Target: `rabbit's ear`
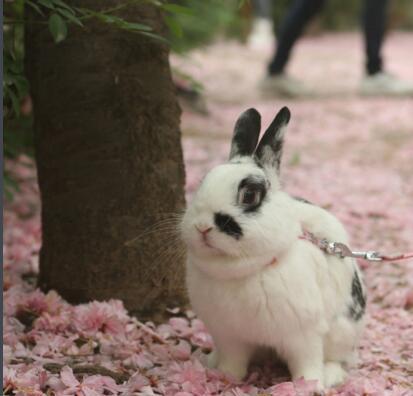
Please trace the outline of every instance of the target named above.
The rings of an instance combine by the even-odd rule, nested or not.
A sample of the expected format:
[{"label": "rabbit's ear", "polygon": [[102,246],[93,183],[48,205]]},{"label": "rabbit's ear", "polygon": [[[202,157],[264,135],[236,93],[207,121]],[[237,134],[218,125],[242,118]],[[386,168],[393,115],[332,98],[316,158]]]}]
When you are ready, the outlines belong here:
[{"label": "rabbit's ear", "polygon": [[231,145],[231,149],[229,158],[230,160],[234,157],[239,156],[250,156],[253,154],[257,144],[261,126],[261,117],[256,109],[250,108],[241,114],[235,124],[233,137]]},{"label": "rabbit's ear", "polygon": [[291,114],[287,107],[283,107],[278,113],[264,134],[256,150],[255,155],[259,163],[264,166],[269,166],[276,169],[279,173],[280,164],[281,160],[285,128],[289,122]]}]

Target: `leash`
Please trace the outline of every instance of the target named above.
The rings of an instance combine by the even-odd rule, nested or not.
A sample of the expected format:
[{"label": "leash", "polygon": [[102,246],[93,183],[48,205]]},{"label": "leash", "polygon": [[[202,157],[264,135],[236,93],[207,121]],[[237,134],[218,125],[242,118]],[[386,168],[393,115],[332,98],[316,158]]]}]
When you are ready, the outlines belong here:
[{"label": "leash", "polygon": [[298,238],[308,241],[312,243],[325,253],[330,255],[334,255],[340,258],[350,257],[355,258],[363,259],[369,261],[381,262],[382,261],[396,261],[409,259],[413,259],[413,252],[401,253],[394,254],[390,255],[384,255],[376,251],[353,251],[346,245],[342,243],[338,242],[332,242],[325,239],[319,239],[313,234],[305,230],[302,235]]}]

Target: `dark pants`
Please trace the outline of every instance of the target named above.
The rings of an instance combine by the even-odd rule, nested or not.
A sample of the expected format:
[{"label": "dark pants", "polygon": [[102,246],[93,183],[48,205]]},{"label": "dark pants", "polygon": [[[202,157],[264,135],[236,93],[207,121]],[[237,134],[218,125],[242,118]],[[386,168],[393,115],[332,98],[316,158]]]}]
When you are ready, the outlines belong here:
[{"label": "dark pants", "polygon": [[[322,10],[325,0],[295,0],[281,24],[278,32],[276,53],[268,68],[270,75],[281,74],[283,71],[289,59],[291,51],[295,43],[302,33],[305,27],[312,18]],[[369,75],[382,71],[382,59],[380,54],[386,26],[388,0],[364,0],[364,7],[362,15],[363,31],[364,32],[366,56],[366,70]]]}]

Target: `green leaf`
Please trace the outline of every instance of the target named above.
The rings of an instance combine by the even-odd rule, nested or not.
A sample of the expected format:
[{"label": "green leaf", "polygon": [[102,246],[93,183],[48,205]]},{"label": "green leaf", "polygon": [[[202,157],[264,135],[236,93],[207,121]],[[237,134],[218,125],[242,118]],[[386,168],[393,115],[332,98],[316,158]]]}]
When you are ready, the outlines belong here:
[{"label": "green leaf", "polygon": [[14,91],[12,89],[8,88],[6,89],[4,89],[4,96],[7,97],[7,96],[10,98],[14,112],[18,117],[20,114],[20,101],[18,97]]},{"label": "green leaf", "polygon": [[22,75],[18,75],[14,77],[14,84],[17,90],[19,97],[21,98],[28,93],[28,82],[24,76]]},{"label": "green leaf", "polygon": [[162,7],[163,9],[172,13],[179,14],[193,15],[193,13],[191,9],[180,5],[174,4],[164,4]]},{"label": "green leaf", "polygon": [[18,156],[19,152],[13,147],[7,146],[5,144],[4,149],[4,156],[7,158],[14,158]]},{"label": "green leaf", "polygon": [[170,17],[166,15],[165,14],[164,19],[165,21],[172,33],[176,36],[180,38],[182,37],[183,33],[181,25],[173,18]]},{"label": "green leaf", "polygon": [[162,1],[164,0],[145,0],[149,3],[157,7],[162,7],[163,5]]},{"label": "green leaf", "polygon": [[180,69],[172,66],[172,70],[174,74],[186,81],[187,81],[196,92],[200,93],[204,91],[204,87],[201,82],[192,77],[190,74],[184,72]]},{"label": "green leaf", "polygon": [[62,1],[60,0],[52,0],[51,2],[60,7],[66,9],[74,15],[75,13],[74,9]]},{"label": "green leaf", "polygon": [[168,40],[161,36],[155,33],[146,32],[142,31],[140,31],[136,33],[138,33],[140,34],[151,38],[162,42],[166,44],[171,45],[171,44]]},{"label": "green leaf", "polygon": [[47,8],[55,10],[53,9],[55,8],[53,2],[49,0],[37,0],[38,3],[43,6]]},{"label": "green leaf", "polygon": [[13,79],[12,74],[6,72],[3,77],[3,86],[12,85],[13,83]]},{"label": "green leaf", "polygon": [[13,192],[9,186],[8,187],[6,180],[4,183],[4,190],[3,192],[5,197],[7,201],[11,202],[13,199]]},{"label": "green leaf", "polygon": [[251,2],[248,0],[239,0],[238,9],[241,9],[245,4],[249,4]]},{"label": "green leaf", "polygon": [[16,191],[20,191],[20,188],[18,182],[6,171],[3,172],[4,188],[4,193],[7,200],[11,201],[13,198],[13,193]]},{"label": "green leaf", "polygon": [[39,6],[33,2],[29,0],[26,0],[26,3],[35,10],[36,10],[36,12],[43,16],[44,16],[44,14],[41,10]]},{"label": "green leaf", "polygon": [[100,20],[105,23],[112,24],[114,24],[120,19],[116,17],[111,15],[106,15],[101,13],[97,13],[91,12],[91,16],[92,15]]},{"label": "green leaf", "polygon": [[122,19],[118,27],[120,27],[126,30],[133,31],[140,31],[151,32],[153,29],[149,26],[143,24],[137,23],[128,22],[123,20]]},{"label": "green leaf", "polygon": [[129,31],[134,32],[152,32],[152,27],[140,23],[130,22],[118,17],[101,13],[93,13],[92,15],[103,22],[108,24],[112,24],[119,28]]},{"label": "green leaf", "polygon": [[60,9],[57,9],[57,12],[64,17],[69,21],[74,23],[79,26],[83,27],[84,26],[78,17],[77,17],[73,14],[67,10],[62,8],[58,8]]},{"label": "green leaf", "polygon": [[82,15],[82,17],[89,17],[94,13],[91,13],[89,9],[87,9],[79,7],[73,7],[73,9],[75,12],[76,13]]},{"label": "green leaf", "polygon": [[5,71],[9,71],[18,74],[22,74],[23,72],[23,65],[22,61],[16,60],[14,54],[12,53],[4,53],[4,58],[3,62]]},{"label": "green leaf", "polygon": [[62,19],[60,15],[54,13],[49,17],[48,26],[49,24],[49,29],[52,35],[55,42],[58,43],[62,41],[66,38],[67,34],[67,27],[66,22]]}]

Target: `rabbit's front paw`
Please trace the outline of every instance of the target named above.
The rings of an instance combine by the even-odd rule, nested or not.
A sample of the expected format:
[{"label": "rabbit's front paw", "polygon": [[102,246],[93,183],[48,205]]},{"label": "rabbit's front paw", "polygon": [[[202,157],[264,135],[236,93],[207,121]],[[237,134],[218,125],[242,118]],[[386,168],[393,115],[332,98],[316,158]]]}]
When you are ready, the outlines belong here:
[{"label": "rabbit's front paw", "polygon": [[324,389],[324,378],[323,371],[313,367],[309,367],[292,374],[293,380],[297,380],[303,378],[306,380],[316,380],[317,382],[317,391],[323,391]]},{"label": "rabbit's front paw", "polygon": [[213,369],[217,368],[218,360],[218,355],[216,350],[214,350],[207,355],[207,360],[206,364],[208,368]]},{"label": "rabbit's front paw", "polygon": [[233,377],[235,380],[240,381],[246,376],[250,358],[254,350],[254,348],[236,339],[229,340],[226,338],[215,337],[217,347],[216,352],[218,357],[217,362],[217,369]]},{"label": "rabbit's front paw", "polygon": [[297,380],[303,378],[306,380],[317,380],[317,390],[322,392],[324,385],[324,374],[323,351],[323,346],[321,337],[316,334],[310,334],[310,336],[304,337],[291,337],[290,343],[288,345],[289,349],[286,350],[287,354],[286,358],[293,380]]},{"label": "rabbit's front paw", "polygon": [[336,362],[327,362],[325,363],[324,372],[324,383],[326,388],[329,388],[333,386],[341,384],[345,380],[346,376],[346,372],[345,371],[342,367],[340,363]]},{"label": "rabbit's front paw", "polygon": [[247,372],[247,365],[243,362],[235,360],[223,359],[218,363],[217,368],[221,371],[232,376],[235,380],[240,381],[246,376]]}]

